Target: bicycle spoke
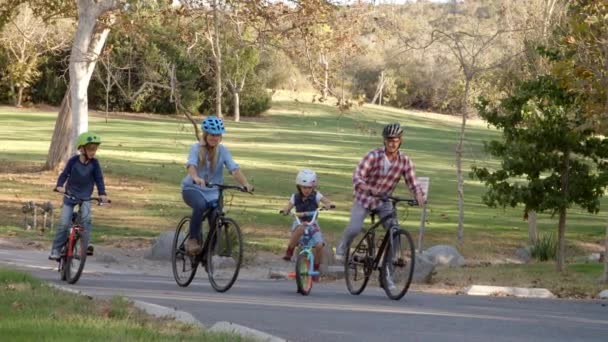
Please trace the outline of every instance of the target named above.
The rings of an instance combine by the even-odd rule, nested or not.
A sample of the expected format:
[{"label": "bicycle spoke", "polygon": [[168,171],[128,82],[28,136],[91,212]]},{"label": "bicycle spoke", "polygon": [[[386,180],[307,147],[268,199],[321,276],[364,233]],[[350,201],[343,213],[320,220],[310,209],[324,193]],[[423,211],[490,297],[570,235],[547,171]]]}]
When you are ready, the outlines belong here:
[{"label": "bicycle spoke", "polygon": [[405,295],[411,283],[413,275],[415,259],[415,251],[412,239],[409,232],[398,228],[393,234],[392,244],[389,244],[386,249],[382,269],[382,285],[388,297],[392,299],[399,300]]},{"label": "bicycle spoke", "polygon": [[174,236],[172,248],[172,267],[175,281],[178,285],[184,287],[189,285],[192,281],[196,273],[198,262],[197,258],[187,255],[185,248],[185,242],[189,236],[189,230],[190,218],[185,216],[178,225]]},{"label": "bicycle spoke", "polygon": [[360,294],[365,289],[372,271],[373,257],[373,248],[374,248],[372,236],[366,233],[357,243],[353,248],[349,247],[347,250],[345,265],[345,278],[348,290],[351,294],[356,295]]},{"label": "bicycle spoke", "polygon": [[221,218],[220,224],[209,237],[210,241],[207,252],[206,262],[209,279],[215,290],[219,292],[224,292],[228,290],[236,280],[241,266],[243,249],[241,232],[239,227],[234,220],[227,218]]}]

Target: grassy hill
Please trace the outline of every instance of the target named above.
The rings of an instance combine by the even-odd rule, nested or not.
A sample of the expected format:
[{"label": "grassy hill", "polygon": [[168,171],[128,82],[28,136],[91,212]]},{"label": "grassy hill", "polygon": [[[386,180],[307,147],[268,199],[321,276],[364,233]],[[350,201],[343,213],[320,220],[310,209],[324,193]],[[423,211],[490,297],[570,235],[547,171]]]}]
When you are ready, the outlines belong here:
[{"label": "grassy hill", "polygon": [[[272,109],[262,117],[237,123],[228,120],[224,142],[256,188],[255,195],[235,194],[231,199],[230,214],[240,222],[250,246],[277,251],[285,246],[290,220],[276,213],[295,189],[295,176],[299,168],[311,168],[319,174],[319,190],[338,204],[338,210],[321,214],[320,222],[327,240],[334,245],[348,221],[352,193],[351,177],[356,164],[366,152],[383,144],[380,133],[384,124],[397,121],[405,126],[403,151],[415,161],[418,176],[431,177],[425,246],[440,243],[456,244],[457,206],[454,152],[461,120],[456,117],[367,105],[342,113],[329,104],[312,103],[309,96],[280,93],[275,98]],[[114,201],[112,207],[94,208],[94,241],[98,243],[123,243],[146,240],[174,227],[182,216],[190,212],[181,199],[180,182],[185,173],[184,164],[189,147],[195,140],[192,127],[184,118],[160,116],[123,116],[111,113],[107,124],[103,115],[92,115],[89,124],[90,130],[100,133],[104,140],[98,154],[105,173],[108,192]],[[57,112],[0,107],[0,186],[3,190],[0,194],[0,234],[23,234],[21,207],[25,201],[52,201],[58,208],[61,198],[52,191],[57,174],[37,171],[44,164]],[[461,252],[470,260],[483,261],[513,255],[515,249],[526,244],[527,228],[522,209],[490,209],[480,202],[485,186],[467,178],[465,190],[465,245]],[[603,238],[605,221],[603,215],[590,215],[575,207],[569,214],[567,232],[571,255],[580,254],[588,245],[598,243]],[[471,165],[497,165],[483,153],[483,142],[498,137],[498,132],[488,129],[484,122],[471,120],[467,128],[464,169],[468,173]],[[401,208],[401,222],[417,235],[421,210]],[[545,215],[539,215],[540,232],[556,232],[557,220]],[[406,195],[406,188],[400,185],[397,194]],[[39,239],[48,240],[52,237],[46,232]]]}]

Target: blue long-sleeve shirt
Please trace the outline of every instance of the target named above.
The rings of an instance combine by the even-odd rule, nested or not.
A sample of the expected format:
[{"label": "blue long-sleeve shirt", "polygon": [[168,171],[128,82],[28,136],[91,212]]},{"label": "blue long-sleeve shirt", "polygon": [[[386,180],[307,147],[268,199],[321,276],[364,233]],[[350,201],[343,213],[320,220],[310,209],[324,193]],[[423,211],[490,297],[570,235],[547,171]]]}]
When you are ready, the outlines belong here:
[{"label": "blue long-sleeve shirt", "polygon": [[[101,167],[97,159],[92,159],[87,163],[85,164],[80,161],[79,155],[76,155],[68,160],[64,169],[57,180],[57,187],[61,187],[65,186],[67,193],[71,194],[79,198],[87,198],[91,197],[95,185],[97,186],[98,194],[101,195],[106,195],[104,181]],[[64,203],[73,204],[66,198],[64,198]]]}]

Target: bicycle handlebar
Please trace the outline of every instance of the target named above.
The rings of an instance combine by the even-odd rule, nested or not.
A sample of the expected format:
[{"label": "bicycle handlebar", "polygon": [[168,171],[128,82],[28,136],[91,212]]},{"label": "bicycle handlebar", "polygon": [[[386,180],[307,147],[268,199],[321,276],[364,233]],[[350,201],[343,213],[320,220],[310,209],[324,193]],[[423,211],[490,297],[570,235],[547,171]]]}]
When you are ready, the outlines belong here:
[{"label": "bicycle handlebar", "polygon": [[70,194],[59,192],[56,188],[52,190],[61,194],[65,197],[75,201],[82,202],[93,201],[97,201],[99,206],[106,204],[111,204],[111,200],[103,201],[100,197],[80,198]]},{"label": "bicycle handlebar", "polygon": [[370,194],[374,197],[378,198],[384,202],[391,201],[396,204],[396,203],[405,202],[410,206],[417,206],[419,202],[415,199],[411,198],[406,198],[394,196],[389,195],[384,193],[385,194],[377,194],[379,195]]},{"label": "bicycle handlebar", "polygon": [[[213,188],[214,187],[223,190],[231,189],[234,190],[238,190],[246,193],[253,194],[254,189],[252,187],[252,191],[248,191],[245,187],[238,185],[230,185],[220,184],[210,183],[205,186],[205,187],[209,188]],[[197,183],[193,181],[193,184],[197,184]]]}]

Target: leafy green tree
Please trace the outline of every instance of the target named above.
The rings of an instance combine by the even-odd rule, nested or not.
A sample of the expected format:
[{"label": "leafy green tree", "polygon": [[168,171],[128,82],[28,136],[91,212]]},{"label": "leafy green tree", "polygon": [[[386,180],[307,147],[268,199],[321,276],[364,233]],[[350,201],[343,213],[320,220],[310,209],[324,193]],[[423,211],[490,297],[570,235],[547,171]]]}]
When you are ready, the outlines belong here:
[{"label": "leafy green tree", "polygon": [[526,211],[546,212],[559,215],[558,238],[557,271],[563,271],[565,259],[565,238],[567,211],[572,205],[578,205],[592,213],[597,213],[599,209],[600,199],[608,182],[608,140],[596,135],[592,129],[580,129],[581,124],[585,119],[583,110],[575,94],[563,88],[554,76],[540,76],[532,80],[522,82],[512,95],[494,105],[485,100],[481,100],[477,107],[481,116],[490,124],[503,131],[503,139],[492,141],[486,145],[486,150],[501,161],[500,167],[492,171],[485,167],[473,167],[472,175],[486,184],[488,189],[482,200],[490,207],[524,205]]}]

